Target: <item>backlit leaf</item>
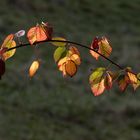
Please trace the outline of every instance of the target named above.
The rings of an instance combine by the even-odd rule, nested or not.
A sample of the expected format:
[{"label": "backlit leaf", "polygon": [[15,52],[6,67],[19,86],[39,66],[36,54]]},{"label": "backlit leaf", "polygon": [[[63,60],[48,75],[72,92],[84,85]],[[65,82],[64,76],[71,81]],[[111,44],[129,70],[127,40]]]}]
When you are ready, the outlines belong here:
[{"label": "backlit leaf", "polygon": [[118,84],[120,89],[122,92],[125,91],[126,87],[127,89],[128,83],[127,81],[128,81],[126,76],[122,76],[121,80],[119,80]]},{"label": "backlit leaf", "polygon": [[65,69],[67,74],[71,77],[72,77],[76,74],[77,70],[77,66],[76,65],[72,60],[68,60],[65,65]]},{"label": "backlit leaf", "polygon": [[34,60],[29,69],[29,76],[32,77],[34,76],[38,69],[40,64],[39,65],[39,61],[36,60],[35,62]]},{"label": "backlit leaf", "polygon": [[[1,49],[5,50],[4,49],[6,50],[12,48],[16,46],[16,42],[12,39],[14,39],[14,34],[11,34],[7,36],[2,45],[1,48]],[[13,56],[15,54],[16,50],[17,49],[12,49],[14,50],[8,51],[2,54],[2,59],[5,61],[9,58]]]},{"label": "backlit leaf", "polygon": [[73,54],[73,56],[72,54],[70,58],[76,65],[80,65],[81,64],[81,60],[79,55],[75,54]]},{"label": "backlit leaf", "polygon": [[40,25],[36,25],[35,27],[30,28],[28,32],[27,33],[27,37],[31,45],[35,43],[36,42],[42,41],[45,40],[49,40],[51,35],[45,32],[47,31],[45,30],[44,26]]},{"label": "backlit leaf", "polygon": [[103,93],[105,89],[104,80],[105,80],[104,77],[105,68],[101,67],[96,69],[95,69],[91,75],[90,74],[89,81],[91,85],[91,89],[94,95],[97,96]]},{"label": "backlit leaf", "polygon": [[[62,47],[66,46],[66,42],[59,42],[60,41],[66,41],[66,39],[61,37],[53,37],[52,40],[58,40],[55,42],[51,42],[54,46],[61,47]],[[58,41],[58,42],[57,42],[57,41]]]},{"label": "backlit leaf", "polygon": [[111,89],[112,85],[112,79],[111,75],[107,72],[105,78],[104,84],[106,89],[109,89],[107,90]]},{"label": "backlit leaf", "polygon": [[[96,60],[98,60],[98,58],[100,56],[98,53],[96,53],[96,51],[100,53],[101,52],[99,47],[99,44],[98,44],[99,43],[99,38],[98,37],[95,37],[93,40],[92,43],[90,47],[91,49],[93,49],[93,50],[90,50],[91,55],[94,57]],[[94,50],[94,51],[93,50]]]},{"label": "backlit leaf", "polygon": [[[108,38],[103,37],[102,38],[98,39],[100,38],[95,38],[92,43],[91,45],[91,49],[92,49],[94,50],[90,50],[91,56],[92,54],[93,58],[94,56],[97,61],[101,53],[103,55],[106,57],[109,57],[112,51],[112,49],[107,39]],[[100,54],[98,54],[99,52]]]},{"label": "backlit leaf", "polygon": [[66,48],[64,47],[59,47],[55,50],[54,54],[54,58],[55,62],[59,61],[61,57],[62,57],[66,50]]},{"label": "backlit leaf", "polygon": [[78,54],[76,55],[80,56],[80,52],[78,50],[75,46],[70,46],[69,49],[69,56],[73,55],[74,54]]}]

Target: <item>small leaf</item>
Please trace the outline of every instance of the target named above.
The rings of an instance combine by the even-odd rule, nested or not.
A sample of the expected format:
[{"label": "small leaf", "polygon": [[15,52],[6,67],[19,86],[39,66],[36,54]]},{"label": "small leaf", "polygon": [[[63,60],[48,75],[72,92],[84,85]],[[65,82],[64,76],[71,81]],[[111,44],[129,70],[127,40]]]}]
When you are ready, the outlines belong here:
[{"label": "small leaf", "polygon": [[79,55],[75,54],[73,54],[73,56],[72,54],[70,58],[76,65],[80,65],[81,64],[81,60]]},{"label": "small leaf", "polygon": [[14,34],[11,34],[7,36],[3,43],[1,47],[2,50],[5,50],[5,51],[2,55],[2,59],[5,61],[9,58],[13,56],[15,54],[16,50],[17,49],[14,49],[10,51],[5,52],[7,51],[6,50],[12,48],[16,46],[16,42],[13,40],[14,36]]},{"label": "small leaf", "polygon": [[74,54],[78,55],[79,57],[80,55],[80,53],[78,49],[74,46],[70,46],[69,49],[69,56],[73,55]]},{"label": "small leaf", "polygon": [[19,38],[25,35],[25,30],[22,30],[18,31],[16,34],[15,32],[15,37],[18,37]]},{"label": "small leaf", "polygon": [[32,77],[33,77],[39,68],[39,64],[40,66],[39,61],[36,60],[35,62],[34,60],[29,69],[29,76]]},{"label": "small leaf", "polygon": [[111,89],[112,85],[112,79],[111,75],[107,72],[105,78],[104,84],[106,89],[108,90]]},{"label": "small leaf", "polygon": [[5,70],[5,63],[1,58],[0,61],[0,80],[3,74],[4,76]]},{"label": "small leaf", "polygon": [[59,42],[60,41],[66,41],[66,39],[61,37],[53,37],[52,40],[58,40],[58,42],[56,41],[57,42],[51,42],[54,46],[61,47],[65,47],[67,43],[65,42]]},{"label": "small leaf", "polygon": [[65,53],[66,49],[65,47],[59,47],[55,50],[54,54],[54,58],[55,62],[58,62],[63,55]]},{"label": "small leaf", "polygon": [[122,92],[125,91],[126,87],[127,89],[128,84],[127,80],[128,81],[126,76],[120,76],[122,77],[121,80],[119,80],[118,84],[120,89]]},{"label": "small leaf", "polygon": [[65,65],[65,69],[67,74],[71,77],[72,77],[76,74],[77,70],[77,66],[76,65],[72,60],[68,60]]},{"label": "small leaf", "polygon": [[100,39],[97,37],[96,36],[93,40],[91,45],[90,48],[94,50],[90,50],[90,53],[97,61],[100,55],[97,53],[96,52],[96,51],[100,53],[100,49],[98,44]]}]

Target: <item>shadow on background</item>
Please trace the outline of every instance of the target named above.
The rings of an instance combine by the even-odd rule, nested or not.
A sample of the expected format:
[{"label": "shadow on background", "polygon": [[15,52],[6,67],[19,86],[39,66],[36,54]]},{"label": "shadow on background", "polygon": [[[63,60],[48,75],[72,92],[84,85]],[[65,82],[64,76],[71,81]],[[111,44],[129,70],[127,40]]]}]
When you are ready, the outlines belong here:
[{"label": "shadow on background", "polygon": [[[30,80],[28,76],[28,69],[33,59],[35,58],[34,51],[31,47],[22,48],[17,51],[16,55],[7,61],[7,67],[6,74],[0,82],[0,139],[5,140],[13,140],[17,139],[24,140],[77,140],[111,140],[114,138],[120,140],[136,140],[140,139],[140,106],[139,99],[140,101],[139,88],[134,95],[132,88],[128,88],[125,93],[121,93],[118,89],[117,85],[110,91],[105,92],[102,96],[96,97],[92,95],[88,81],[88,77],[90,73],[90,69],[99,66],[104,66],[108,64],[106,61],[102,63],[103,59],[102,58],[97,62],[90,56],[88,50],[80,49],[82,56],[82,64],[77,75],[73,78],[64,79],[59,71],[58,71],[53,59],[53,54],[54,48],[49,44],[42,44],[38,50],[41,56],[42,62],[42,66],[36,76]],[[132,66],[135,71],[140,71],[139,67],[140,53],[140,20],[139,16],[140,10],[140,0],[135,0],[131,1],[125,0],[110,0],[106,1],[102,0],[49,0],[34,0],[30,1],[26,0],[7,0],[3,1],[0,1],[0,34],[1,44],[6,35],[17,32],[19,30],[23,29],[27,30],[38,22],[47,21],[53,25],[55,36],[61,36],[90,46],[93,37],[104,35],[108,37],[113,48],[113,52],[111,58],[119,63],[123,66]]]}]

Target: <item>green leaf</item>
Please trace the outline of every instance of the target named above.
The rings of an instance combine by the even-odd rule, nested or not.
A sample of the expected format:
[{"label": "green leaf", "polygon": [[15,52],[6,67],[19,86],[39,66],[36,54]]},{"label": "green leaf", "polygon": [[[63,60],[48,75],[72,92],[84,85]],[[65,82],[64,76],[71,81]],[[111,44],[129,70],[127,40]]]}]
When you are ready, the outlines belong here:
[{"label": "green leaf", "polygon": [[54,54],[54,58],[55,62],[57,62],[61,59],[59,58],[63,58],[62,57],[65,53],[66,52],[66,48],[64,47],[59,47],[55,50]]},{"label": "green leaf", "polygon": [[90,84],[91,83],[96,79],[102,77],[103,73],[104,73],[105,69],[104,67],[98,67],[100,68],[96,68],[90,76],[89,79]]},{"label": "green leaf", "polygon": [[66,39],[61,37],[53,37],[52,40],[58,40],[58,42],[57,41],[55,42],[51,42],[54,46],[61,47],[59,46],[63,47],[66,46],[66,42],[59,42],[60,41],[66,41]]}]

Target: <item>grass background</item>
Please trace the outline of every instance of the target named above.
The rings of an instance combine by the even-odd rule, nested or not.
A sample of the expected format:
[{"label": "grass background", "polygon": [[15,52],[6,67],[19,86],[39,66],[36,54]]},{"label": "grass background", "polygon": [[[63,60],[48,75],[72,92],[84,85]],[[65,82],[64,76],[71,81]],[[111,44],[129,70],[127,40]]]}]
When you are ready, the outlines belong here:
[{"label": "grass background", "polygon": [[[140,101],[139,89],[134,93],[132,89],[129,87],[125,93],[121,93],[116,86],[110,91],[105,92],[102,96],[96,97],[92,95],[88,81],[88,77],[90,73],[90,69],[99,66],[105,66],[108,62],[103,62],[103,59],[97,62],[90,56],[88,50],[80,49],[83,61],[78,73],[74,78],[70,78],[64,79],[59,71],[58,71],[53,59],[53,52],[55,48],[48,44],[42,44],[38,50],[41,55],[42,61],[42,66],[36,76],[31,81],[28,77],[28,68],[35,57],[34,54],[34,50],[30,47],[22,48],[18,50],[14,57],[8,60],[6,64],[7,68],[6,73],[0,82],[0,139],[5,140],[74,140],[110,140],[114,139],[121,140],[140,140],[140,106],[139,99]],[[140,0],[135,0],[131,1],[125,0],[69,0],[34,0],[30,1],[26,0],[4,0],[0,2],[0,36],[1,44],[5,37],[10,33],[14,33],[22,29],[27,30],[38,22],[47,21],[53,25],[55,36],[61,36],[83,44],[90,45],[93,37],[97,35],[100,36],[104,35],[109,38],[113,47],[113,52],[110,58],[124,66],[132,66],[135,71],[140,71],[140,67],[139,63],[140,57],[140,20],[139,16],[140,12]]]}]

